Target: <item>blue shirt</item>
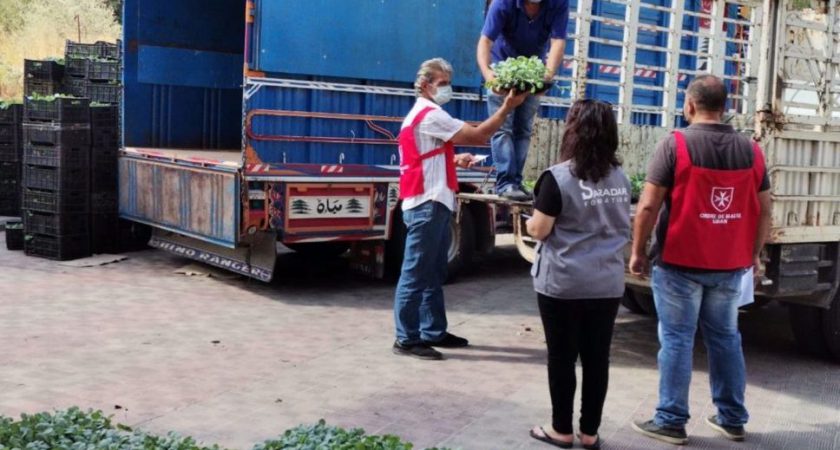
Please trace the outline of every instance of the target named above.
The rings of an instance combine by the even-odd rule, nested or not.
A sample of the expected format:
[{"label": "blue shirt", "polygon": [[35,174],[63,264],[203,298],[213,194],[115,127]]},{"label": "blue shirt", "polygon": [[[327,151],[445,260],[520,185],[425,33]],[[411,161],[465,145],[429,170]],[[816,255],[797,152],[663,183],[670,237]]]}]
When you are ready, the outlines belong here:
[{"label": "blue shirt", "polygon": [[526,56],[537,56],[545,60],[547,50],[550,39],[566,39],[569,14],[568,0],[542,0],[540,12],[534,19],[529,19],[525,11],[524,0],[493,0],[487,13],[482,34],[494,42],[492,49],[492,62],[495,63],[511,57]]}]

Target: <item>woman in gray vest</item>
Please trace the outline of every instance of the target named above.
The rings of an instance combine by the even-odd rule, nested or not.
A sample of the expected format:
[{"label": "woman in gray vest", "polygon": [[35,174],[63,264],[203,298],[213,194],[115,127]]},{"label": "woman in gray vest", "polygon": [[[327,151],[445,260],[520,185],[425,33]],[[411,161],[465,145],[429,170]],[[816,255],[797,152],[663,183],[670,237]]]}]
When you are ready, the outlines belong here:
[{"label": "woman in gray vest", "polygon": [[582,100],[574,103],[567,115],[565,132],[561,146],[561,162],[544,171],[536,185],[534,215],[527,222],[528,233],[539,241],[532,273],[547,344],[549,388],[553,411],[551,425],[536,426],[529,432],[533,438],[564,448],[573,446],[573,403],[576,386],[575,363],[580,356],[583,372],[581,417],[578,437],[585,449],[601,448],[598,433],[608,382],[610,344],[620,299],[624,290],[624,269],[623,250],[630,237],[630,184],[616,155],[618,140],[617,126],[611,106],[600,101]]}]

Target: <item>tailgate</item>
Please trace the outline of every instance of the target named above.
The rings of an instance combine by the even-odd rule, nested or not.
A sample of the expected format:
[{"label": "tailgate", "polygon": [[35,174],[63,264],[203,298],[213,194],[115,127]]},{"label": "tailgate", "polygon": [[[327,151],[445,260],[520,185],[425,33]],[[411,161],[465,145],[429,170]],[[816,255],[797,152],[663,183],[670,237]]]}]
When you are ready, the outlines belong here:
[{"label": "tailgate", "polygon": [[196,164],[139,156],[123,155],[119,162],[119,211],[121,217],[212,243],[232,248],[236,246],[239,220],[239,168],[216,164]]}]

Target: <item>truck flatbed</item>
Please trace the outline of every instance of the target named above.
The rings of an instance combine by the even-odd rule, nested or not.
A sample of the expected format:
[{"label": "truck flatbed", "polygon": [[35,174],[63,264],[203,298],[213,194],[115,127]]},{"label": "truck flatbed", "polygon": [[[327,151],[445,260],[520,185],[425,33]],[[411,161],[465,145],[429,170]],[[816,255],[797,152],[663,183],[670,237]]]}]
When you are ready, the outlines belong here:
[{"label": "truck flatbed", "polygon": [[498,195],[494,194],[463,193],[462,193],[457,194],[457,196],[461,201],[468,202],[473,201],[492,204],[511,206],[522,208],[529,208],[533,207],[533,201],[516,201],[504,198]]}]

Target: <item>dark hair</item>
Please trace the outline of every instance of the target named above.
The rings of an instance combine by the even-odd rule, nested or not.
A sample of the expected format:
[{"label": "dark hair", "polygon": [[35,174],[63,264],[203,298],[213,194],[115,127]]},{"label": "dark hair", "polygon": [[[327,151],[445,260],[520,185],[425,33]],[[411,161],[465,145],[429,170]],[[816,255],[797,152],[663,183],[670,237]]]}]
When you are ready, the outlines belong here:
[{"label": "dark hair", "polygon": [[560,153],[561,161],[573,160],[572,174],[579,179],[596,182],[608,175],[611,169],[621,164],[616,155],[618,144],[618,129],[616,120],[612,110],[612,106],[604,102],[588,100],[577,100],[569,110],[566,119],[566,127],[561,144]]},{"label": "dark hair", "polygon": [[704,74],[697,77],[690,83],[687,89],[688,94],[694,102],[698,110],[709,112],[721,112],[725,110],[728,93],[725,84],[716,76],[708,74]]}]

